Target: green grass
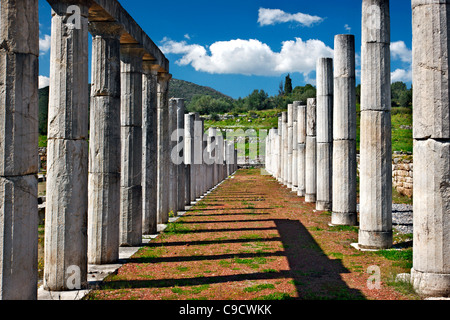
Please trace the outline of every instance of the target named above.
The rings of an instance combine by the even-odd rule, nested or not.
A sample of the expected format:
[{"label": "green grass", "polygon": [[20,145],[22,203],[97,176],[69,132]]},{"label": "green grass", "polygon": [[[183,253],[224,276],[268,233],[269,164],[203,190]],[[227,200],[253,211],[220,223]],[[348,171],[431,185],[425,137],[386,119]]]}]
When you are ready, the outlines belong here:
[{"label": "green grass", "polygon": [[276,287],[272,284],[258,284],[260,285],[256,285],[248,287],[244,289],[244,292],[249,292],[247,293],[253,292],[257,292],[262,291],[266,289],[273,289]]},{"label": "green grass", "polygon": [[413,253],[412,248],[407,248],[409,249],[399,250],[381,250],[377,252],[377,254],[386,258],[387,259],[396,262],[392,265],[407,269],[411,269],[412,267]]}]

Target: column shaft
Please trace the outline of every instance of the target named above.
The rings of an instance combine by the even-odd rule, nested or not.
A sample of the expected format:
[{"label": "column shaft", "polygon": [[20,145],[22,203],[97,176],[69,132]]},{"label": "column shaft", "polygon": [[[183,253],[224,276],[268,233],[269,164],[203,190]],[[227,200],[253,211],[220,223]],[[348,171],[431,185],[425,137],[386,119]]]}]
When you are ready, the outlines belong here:
[{"label": "column shaft", "polygon": [[2,18],[0,41],[3,45],[0,49],[0,210],[0,300],[33,300],[37,298],[38,265],[38,248],[37,244],[38,232],[37,194],[38,152],[38,76],[39,34],[38,1],[34,0],[15,1],[11,0],[2,0],[0,13]]},{"label": "column shaft", "polygon": [[[74,289],[68,282],[74,270],[77,277],[76,286],[87,287],[87,222],[88,200],[88,124],[89,120],[88,109],[89,94],[88,89],[88,9],[87,1],[77,1],[57,2],[50,2],[52,10],[51,55],[49,106],[48,118],[47,179],[47,192],[45,230],[45,253],[44,288],[53,291],[60,291]],[[74,3],[80,8],[80,30],[67,23],[69,14],[67,8]]]},{"label": "column shaft", "polygon": [[88,262],[92,264],[105,264],[117,261],[119,256],[120,186],[120,148],[121,144],[120,135],[120,36],[122,32],[121,27],[113,23],[91,23],[88,28],[93,36],[92,45],[92,75],[90,121],[88,198]]},{"label": "column shaft", "polygon": [[299,105],[298,108],[297,122],[298,130],[298,170],[297,168],[298,174],[298,196],[304,197],[306,192],[305,188],[306,158],[306,137],[307,115],[307,105]]},{"label": "column shaft", "polygon": [[307,102],[307,133],[305,147],[306,151],[305,152],[305,202],[310,203],[316,202],[316,196],[317,184],[316,186],[317,172],[316,139],[316,98],[310,98]]},{"label": "column shaft", "polygon": [[392,157],[391,134],[391,115],[390,46],[390,27],[389,0],[363,0],[362,13],[361,86],[361,144],[360,159],[361,163],[360,174],[360,220],[359,247],[367,249],[384,249],[392,246]]},{"label": "column shaft", "polygon": [[413,90],[414,150],[414,237],[412,283],[417,292],[423,296],[442,297],[450,296],[450,189],[450,132],[449,81],[448,77],[449,69],[449,29],[450,5],[449,1],[433,1],[413,0],[412,4],[413,16]]},{"label": "column shaft", "polygon": [[178,207],[177,206],[178,211],[185,211],[186,199],[186,189],[185,191],[186,184],[185,180],[186,178],[184,156],[184,143],[185,107],[185,103],[184,99],[176,99],[177,113],[177,154],[179,159],[181,163],[177,163],[177,175],[178,181],[177,185],[178,195],[177,199]]}]

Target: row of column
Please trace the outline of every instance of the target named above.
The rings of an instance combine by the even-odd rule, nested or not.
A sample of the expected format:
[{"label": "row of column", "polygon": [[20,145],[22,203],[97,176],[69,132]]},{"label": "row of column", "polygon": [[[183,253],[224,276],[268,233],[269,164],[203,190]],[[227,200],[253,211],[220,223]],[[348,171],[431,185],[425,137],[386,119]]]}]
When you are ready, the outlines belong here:
[{"label": "row of column", "polygon": [[[414,163],[415,167],[414,186],[414,253],[411,281],[417,292],[425,296],[450,296],[450,121],[448,68],[449,44],[448,40],[450,1],[438,1],[412,0],[413,17]],[[301,179],[305,179],[305,202],[316,202],[318,210],[332,210],[332,225],[354,225],[358,224],[356,209],[356,128],[354,38],[349,35],[339,35],[335,38],[334,61],[334,73],[330,72],[332,59],[319,59],[317,66],[317,106],[314,99],[309,99],[306,108],[306,122],[302,118],[304,106],[290,105],[280,118],[278,128],[270,131],[267,141],[267,170],[281,182],[303,196]],[[393,242],[392,219],[392,171],[390,65],[390,17],[388,0],[362,0],[361,94],[360,203],[358,248],[375,250],[390,248]],[[293,148],[290,133],[291,122],[297,120],[297,127],[306,127],[305,165],[303,169],[302,143],[297,144],[298,153],[297,166],[285,157],[296,157],[289,151]],[[297,129],[299,143],[305,136],[303,129]],[[298,185],[290,184],[297,169],[298,175]],[[334,89],[331,81],[334,76]]]},{"label": "row of column", "polygon": [[[193,162],[195,177],[191,173],[191,164],[184,159],[188,157],[189,139],[185,139],[185,108],[183,99],[168,99],[168,89],[171,76],[145,54],[143,47],[138,44],[121,44],[120,39],[124,31],[122,26],[113,22],[88,22],[90,1],[49,1],[52,7],[51,56],[48,126],[47,202],[45,224],[44,290],[61,291],[86,288],[88,264],[109,264],[119,261],[119,246],[140,246],[143,234],[157,234],[157,225],[168,223],[170,213],[175,215],[214,185],[236,170],[229,159],[236,159],[235,146],[217,143],[218,157],[223,161],[207,168],[218,170],[214,180],[205,180],[203,124],[196,126],[198,138],[193,145],[201,144],[199,162]],[[36,299],[38,279],[37,253],[38,243],[37,175],[38,171],[38,85],[39,25],[37,0],[6,0],[1,2],[1,41],[4,45],[0,50],[1,89],[0,188],[0,299]],[[91,94],[88,90],[88,31],[92,34],[92,65]],[[68,8],[75,3],[79,9],[79,24],[75,27],[67,22],[74,12]],[[90,99],[90,115],[88,109]]]}]

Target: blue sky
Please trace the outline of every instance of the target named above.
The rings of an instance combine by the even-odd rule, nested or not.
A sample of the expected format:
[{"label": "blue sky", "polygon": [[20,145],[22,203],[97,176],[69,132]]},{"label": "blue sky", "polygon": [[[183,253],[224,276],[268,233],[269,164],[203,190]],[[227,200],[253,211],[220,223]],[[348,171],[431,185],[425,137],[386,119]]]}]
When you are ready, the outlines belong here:
[{"label": "blue sky", "polygon": [[[335,34],[355,34],[357,62],[358,70],[361,41],[361,0],[295,0],[234,0],[222,1],[200,0],[183,1],[179,0],[155,1],[143,0],[120,0],[120,2],[142,28],[163,51],[170,62],[170,73],[176,78],[211,87],[234,98],[245,97],[255,89],[263,89],[271,95],[278,93],[279,84],[289,72],[295,86],[310,83],[315,84],[315,60],[321,56],[332,56]],[[411,83],[411,3],[406,0],[390,0],[391,32],[392,80]],[[41,46],[40,69],[42,85],[48,82],[50,49],[49,44],[51,19],[50,8],[46,1],[40,1],[40,42]]]}]

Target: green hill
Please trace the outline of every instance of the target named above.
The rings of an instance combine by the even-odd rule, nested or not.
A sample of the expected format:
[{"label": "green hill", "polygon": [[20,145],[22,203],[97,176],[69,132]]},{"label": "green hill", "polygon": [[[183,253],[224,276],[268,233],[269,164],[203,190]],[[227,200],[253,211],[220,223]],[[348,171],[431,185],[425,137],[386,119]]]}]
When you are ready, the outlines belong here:
[{"label": "green hill", "polygon": [[198,85],[184,80],[173,79],[170,81],[169,92],[169,97],[174,98],[184,98],[186,101],[186,106],[191,102],[192,98],[196,95],[208,95],[216,99],[223,98],[233,100],[231,97],[227,96],[216,90],[209,87],[203,86]]}]

